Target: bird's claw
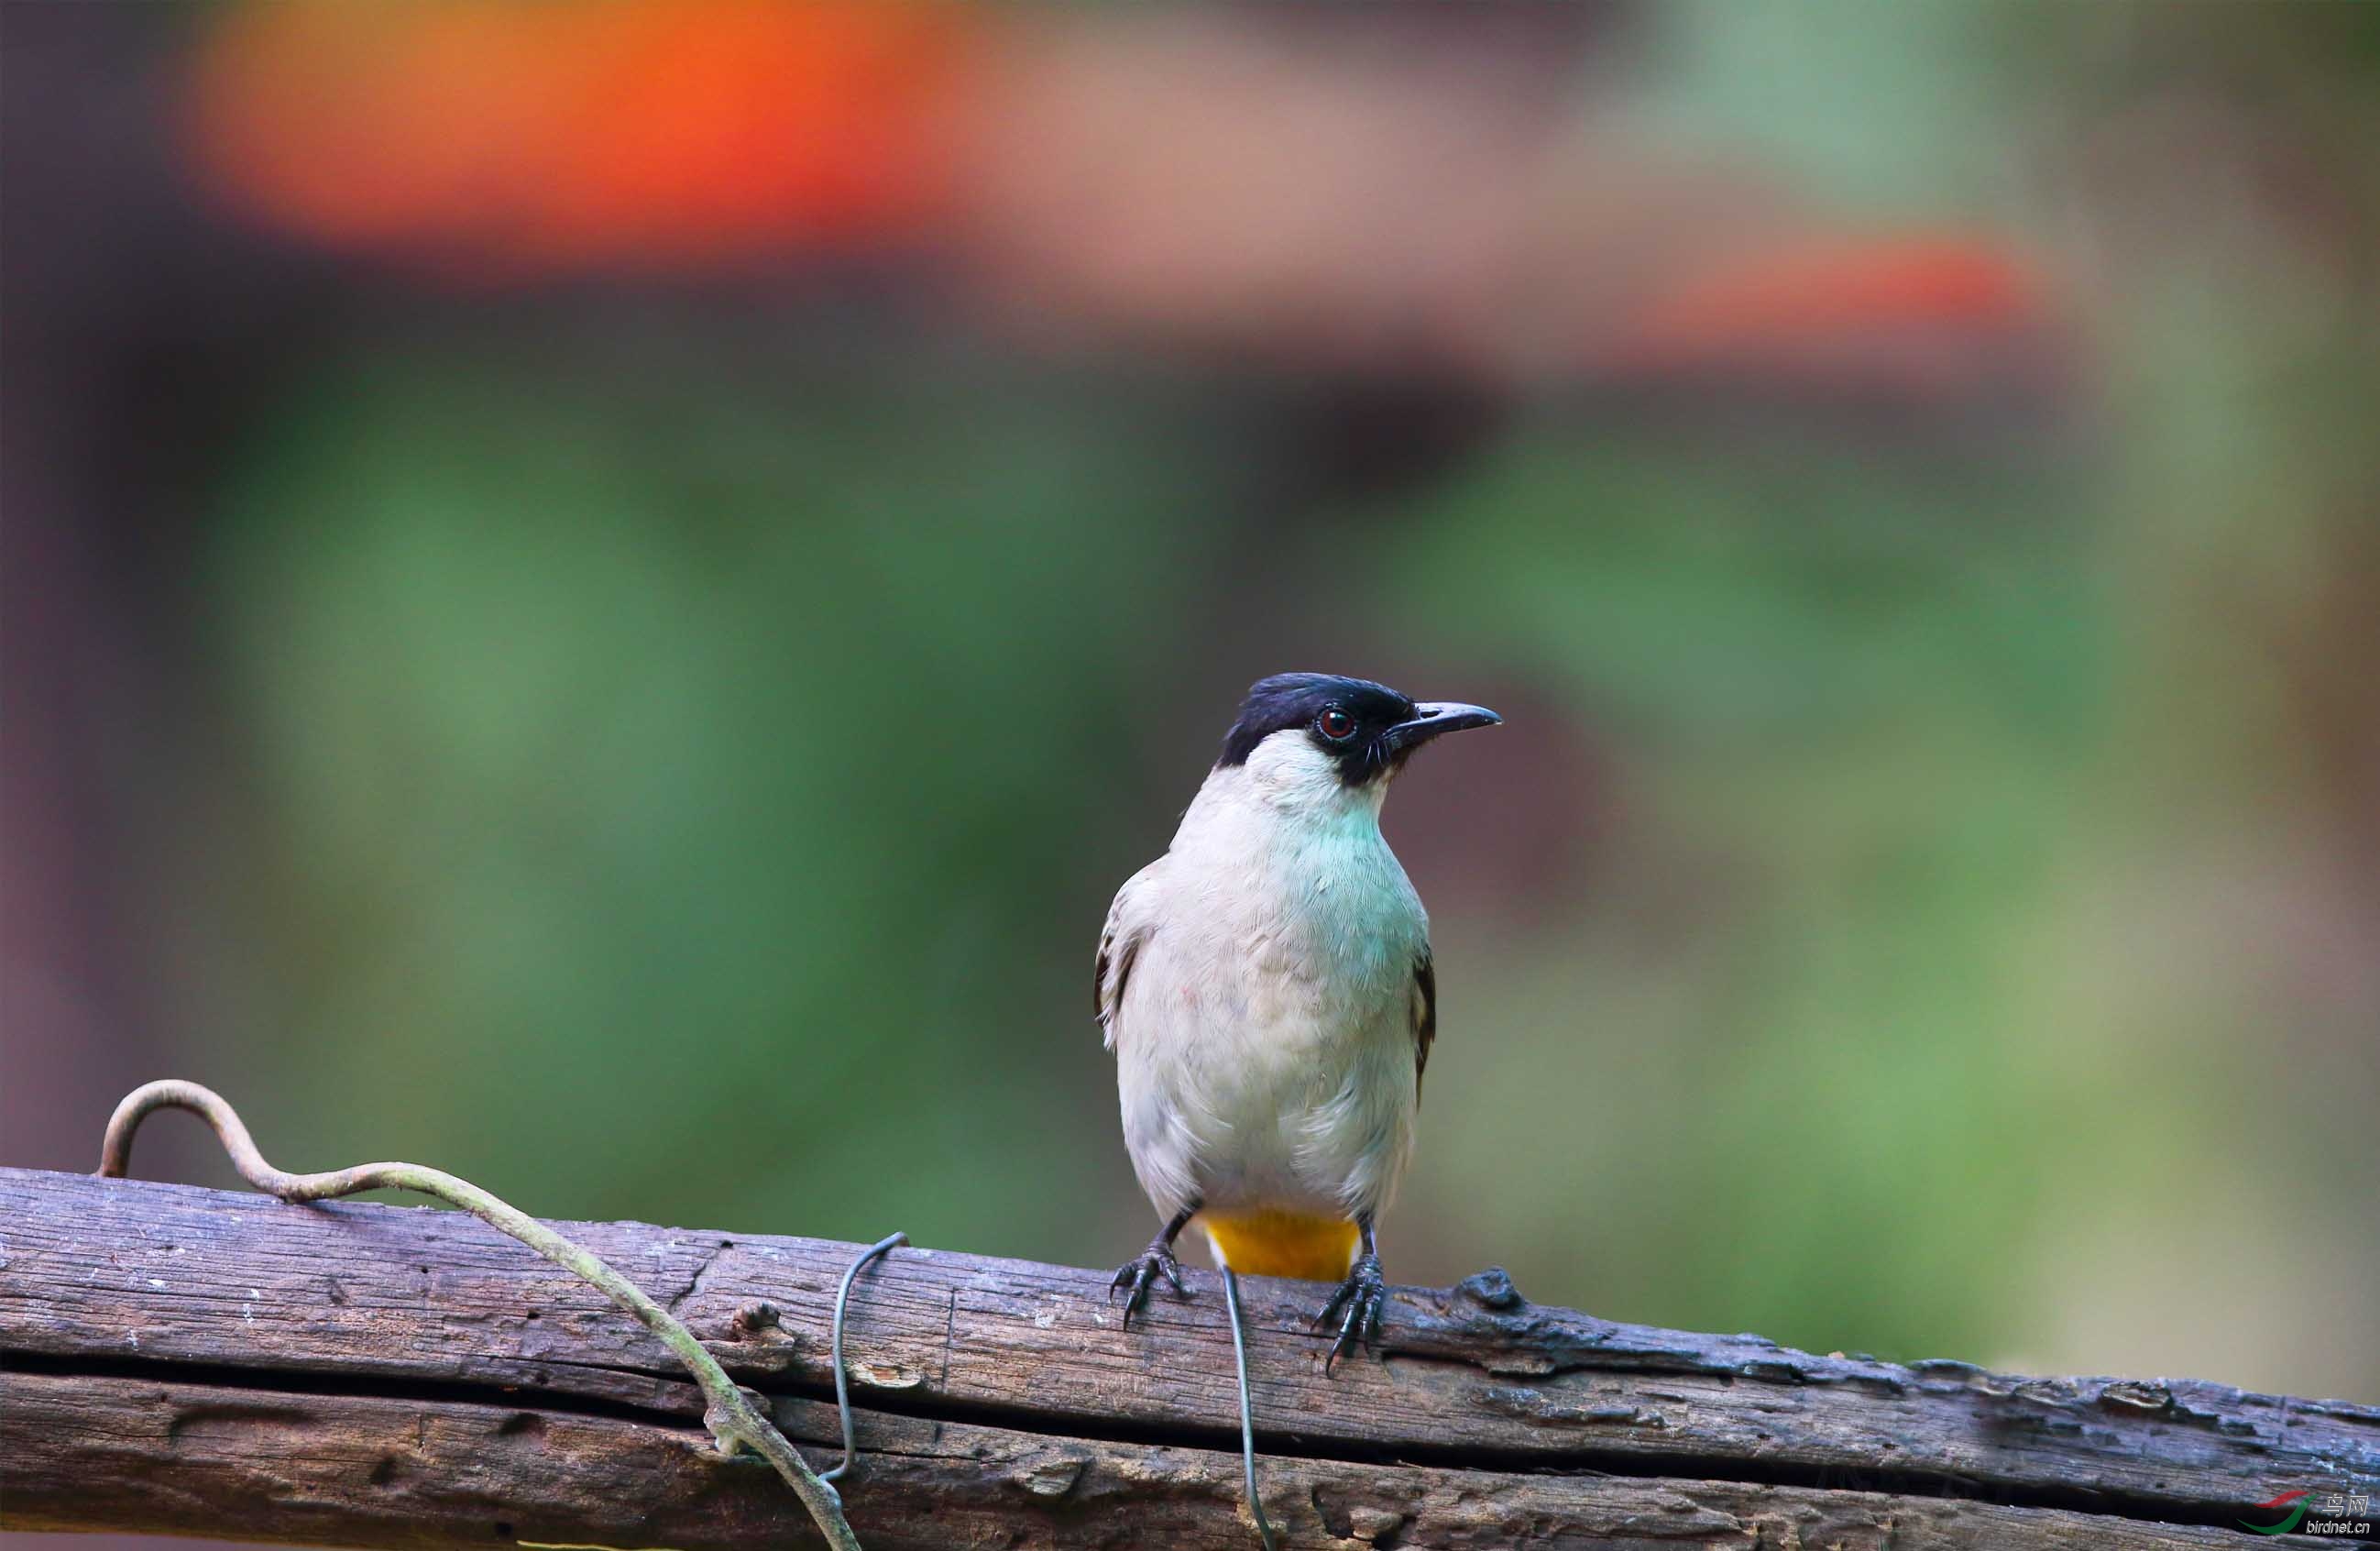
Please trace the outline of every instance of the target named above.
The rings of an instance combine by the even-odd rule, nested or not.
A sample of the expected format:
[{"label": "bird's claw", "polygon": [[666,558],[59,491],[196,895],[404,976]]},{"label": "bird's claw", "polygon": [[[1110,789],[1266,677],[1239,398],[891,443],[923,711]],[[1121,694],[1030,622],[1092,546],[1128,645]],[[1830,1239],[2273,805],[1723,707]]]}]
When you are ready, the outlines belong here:
[{"label": "bird's claw", "polygon": [[1116,1293],[1129,1288],[1123,1317],[1123,1327],[1127,1329],[1133,1313],[1142,1307],[1156,1278],[1161,1276],[1172,1288],[1176,1297],[1186,1301],[1192,1297],[1182,1278],[1179,1264],[1169,1245],[1161,1241],[1153,1242],[1140,1256],[1120,1267],[1111,1284],[1110,1300],[1112,1303]]},{"label": "bird's claw", "polygon": [[1361,1257],[1315,1321],[1317,1330],[1326,1329],[1334,1319],[1341,1319],[1337,1335],[1326,1360],[1326,1375],[1331,1373],[1337,1361],[1354,1345],[1375,1348],[1380,1337],[1387,1289],[1378,1256],[1368,1253]]}]

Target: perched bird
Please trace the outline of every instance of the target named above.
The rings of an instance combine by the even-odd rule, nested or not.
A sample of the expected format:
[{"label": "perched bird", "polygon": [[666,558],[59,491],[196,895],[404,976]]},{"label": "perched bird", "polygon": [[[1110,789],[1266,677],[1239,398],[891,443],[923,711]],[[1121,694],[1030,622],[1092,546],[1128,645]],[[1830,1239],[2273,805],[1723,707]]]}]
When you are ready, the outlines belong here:
[{"label": "perched bird", "polygon": [[1342,1282],[1319,1316],[1324,1326],[1345,1312],[1328,1362],[1377,1336],[1385,1293],[1374,1229],[1405,1166],[1435,1026],[1435,979],[1425,910],[1378,826],[1386,790],[1416,748],[1445,733],[1499,724],[1497,714],[1472,704],[1416,702],[1377,682],[1302,672],[1270,677],[1253,685],[1167,852],[1130,879],[1114,898],[1096,954],[1096,1013],[1117,1061],[1123,1132],[1137,1179],[1165,1225],[1144,1252],[1116,1273],[1128,1322],[1160,1276],[1185,1297],[1172,1244],[1194,1217],[1201,1219],[1220,1263],[1243,1273]]}]

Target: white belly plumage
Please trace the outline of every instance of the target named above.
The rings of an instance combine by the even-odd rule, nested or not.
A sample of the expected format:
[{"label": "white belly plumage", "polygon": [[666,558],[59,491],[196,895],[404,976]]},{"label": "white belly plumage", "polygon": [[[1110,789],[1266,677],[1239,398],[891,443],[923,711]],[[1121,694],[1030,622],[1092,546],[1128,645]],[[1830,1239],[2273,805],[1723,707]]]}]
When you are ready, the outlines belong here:
[{"label": "white belly plumage", "polygon": [[1117,910],[1144,926],[1114,1019],[1123,1129],[1139,1180],[1161,1212],[1199,1204],[1211,1213],[1262,1208],[1351,1218],[1384,1208],[1410,1151],[1418,1090],[1415,1046],[1415,961],[1427,951],[1427,917],[1368,810],[1354,811],[1343,824],[1277,826],[1235,813],[1231,844],[1176,848],[1129,884]]},{"label": "white belly plumage", "polygon": [[1416,1102],[1410,960],[1402,977],[1363,975],[1353,984],[1292,969],[1289,955],[1261,945],[1241,954],[1215,953],[1187,932],[1178,947],[1160,932],[1141,950],[1120,1012],[1130,1035],[1118,1042],[1120,1093],[1127,1145],[1144,1188],[1161,1211],[1196,1203],[1215,1212],[1271,1208],[1348,1219],[1384,1207],[1410,1149]]},{"label": "white belly plumage", "polygon": [[1378,827],[1379,787],[1349,788],[1287,734],[1244,768],[1218,767],[1186,813],[1172,848],[1120,890],[1101,938],[1100,1015],[1117,1058],[1123,1128],[1138,1181],[1165,1218],[1196,1208],[1220,1252],[1239,1268],[1304,1276],[1342,1276],[1357,1240],[1354,1226],[1386,1208],[1410,1152],[1418,1097],[1416,1031],[1422,1002],[1416,974],[1427,953],[1427,917]]}]

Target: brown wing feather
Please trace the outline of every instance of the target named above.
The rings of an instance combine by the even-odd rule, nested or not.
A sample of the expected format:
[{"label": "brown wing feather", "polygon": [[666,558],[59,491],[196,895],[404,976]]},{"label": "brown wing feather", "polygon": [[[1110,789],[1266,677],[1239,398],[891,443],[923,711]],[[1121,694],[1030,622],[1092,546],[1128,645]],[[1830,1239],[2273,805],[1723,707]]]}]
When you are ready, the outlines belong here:
[{"label": "brown wing feather", "polygon": [[1148,934],[1146,928],[1123,929],[1120,924],[1126,890],[1120,893],[1101,934],[1095,960],[1094,983],[1094,1013],[1103,1032],[1105,1044],[1112,1048],[1118,1036],[1118,1019],[1126,988],[1138,952]]},{"label": "brown wing feather", "polygon": [[1415,1000],[1414,1031],[1417,1098],[1436,1035],[1436,1004],[1437,991],[1433,959],[1427,950],[1415,962]]}]

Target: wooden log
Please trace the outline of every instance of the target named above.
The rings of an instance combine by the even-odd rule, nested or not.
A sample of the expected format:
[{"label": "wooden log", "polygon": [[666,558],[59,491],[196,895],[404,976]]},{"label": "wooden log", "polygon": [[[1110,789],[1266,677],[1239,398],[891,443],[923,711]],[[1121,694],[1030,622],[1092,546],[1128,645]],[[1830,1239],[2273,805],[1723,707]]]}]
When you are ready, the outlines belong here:
[{"label": "wooden log", "polygon": [[[693,1429],[511,1404],[292,1393],[135,1379],[42,1374],[15,1376],[5,1428],[10,1527],[176,1531],[405,1549],[474,1542],[546,1546],[750,1547],[808,1536],[808,1515],[765,1467],[722,1460]],[[2237,1544],[2232,1533],[1937,1497],[1654,1478],[1534,1475],[1298,1459],[1267,1462],[1262,1478],[1270,1512],[1292,1545],[1949,1547],[2073,1547],[2075,1551]],[[850,1520],[871,1549],[1119,1544],[1245,1551],[1256,1544],[1234,1454],[1167,1446],[1055,1439],[1005,1429],[886,1418],[849,1492]],[[778,1421],[796,1440],[833,1435],[832,1408],[808,1401],[778,1401]]]},{"label": "wooden log", "polygon": [[[0,1522],[10,1528],[153,1529],[367,1546],[489,1542],[695,1546],[811,1535],[799,1507],[766,1468],[721,1459],[703,1447],[698,1394],[657,1343],[586,1286],[464,1215],[353,1203],[294,1207],[249,1194],[0,1169]],[[1449,1290],[1397,1289],[1380,1357],[1323,1374],[1310,1286],[1250,1278],[1251,1350],[1266,1500],[1292,1545],[2152,1545],[2226,1543],[2252,1505],[2286,1490],[2380,1494],[2380,1408],[2262,1396],[2194,1381],[2011,1378],[1958,1363],[1894,1364],[1607,1322],[1527,1304],[1497,1273]],[[1239,1490],[1229,1334],[1213,1276],[1123,1331],[1099,1272],[904,1249],[858,1283],[847,1337],[863,1459],[846,1488],[854,1524],[869,1545],[1254,1545]],[[796,1443],[833,1438],[826,1327],[833,1288],[855,1245],[607,1223],[559,1226],[639,1281],[703,1335],[740,1380],[770,1395]],[[764,1298],[783,1313],[777,1328],[736,1328],[736,1312]]]}]

